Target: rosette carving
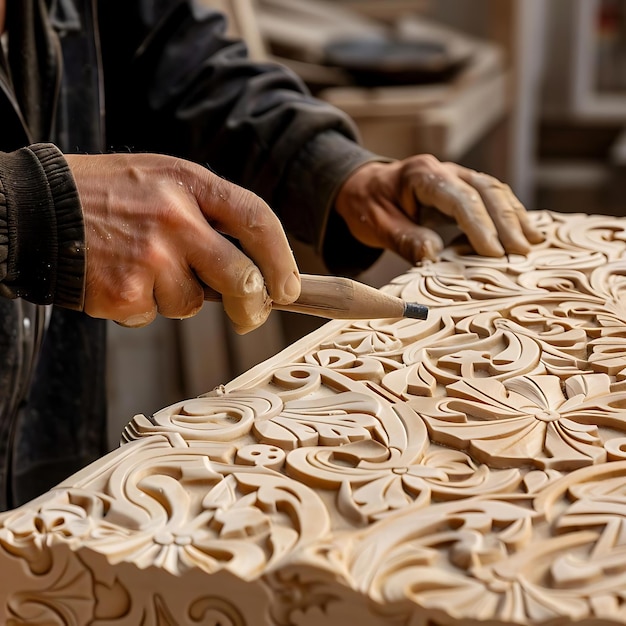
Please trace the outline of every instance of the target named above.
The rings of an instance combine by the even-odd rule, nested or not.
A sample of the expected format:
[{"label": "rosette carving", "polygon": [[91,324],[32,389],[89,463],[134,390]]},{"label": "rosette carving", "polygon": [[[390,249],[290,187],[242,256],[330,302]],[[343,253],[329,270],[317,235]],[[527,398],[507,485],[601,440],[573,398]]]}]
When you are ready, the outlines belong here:
[{"label": "rosette carving", "polygon": [[460,449],[467,449],[474,458],[492,467],[524,466],[530,464],[541,468],[570,469],[606,461],[607,455],[603,442],[615,430],[626,431],[626,392],[610,392],[610,379],[604,374],[573,376],[566,381],[564,394],[557,376],[523,376],[502,382],[492,379],[463,380],[449,386],[447,398],[419,403],[419,410],[428,425],[433,440]]},{"label": "rosette carving", "polygon": [[484,259],[462,245],[445,249],[439,261],[419,264],[384,288],[387,292],[431,306],[428,320],[370,320],[333,322],[274,358],[200,398],[181,401],[150,416],[136,415],[124,432],[124,445],[25,507],[0,515],[0,622],[10,624],[175,625],[342,625],[356,620],[364,626],[485,623],[530,626],[567,623],[620,625],[626,622],[626,288],[626,219],[532,212],[530,216],[546,235],[528,254]]}]

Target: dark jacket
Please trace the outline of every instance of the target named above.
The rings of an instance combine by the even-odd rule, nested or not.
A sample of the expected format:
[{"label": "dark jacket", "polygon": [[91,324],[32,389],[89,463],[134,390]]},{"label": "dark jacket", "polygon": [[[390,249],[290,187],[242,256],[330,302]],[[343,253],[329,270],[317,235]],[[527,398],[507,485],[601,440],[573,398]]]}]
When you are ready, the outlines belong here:
[{"label": "dark jacket", "polygon": [[84,235],[80,201],[62,152],[147,151],[177,155],[206,165],[217,173],[256,192],[272,206],[291,235],[316,246],[332,271],[350,274],[369,265],[379,253],[357,243],[330,209],[339,184],[360,164],[375,157],[357,145],[351,120],[329,105],[311,97],[299,79],[280,66],[249,62],[243,42],[226,39],[224,17],[198,0],[21,0],[8,3],[9,57],[0,69],[0,296],[0,435],[0,507],[13,507],[47,489],[105,452],[104,323],[80,313],[84,292]]}]

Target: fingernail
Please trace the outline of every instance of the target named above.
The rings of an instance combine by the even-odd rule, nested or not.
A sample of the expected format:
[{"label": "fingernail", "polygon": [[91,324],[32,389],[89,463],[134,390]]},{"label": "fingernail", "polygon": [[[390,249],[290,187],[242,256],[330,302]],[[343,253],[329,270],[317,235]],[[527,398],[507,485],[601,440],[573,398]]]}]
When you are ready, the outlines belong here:
[{"label": "fingernail", "polygon": [[118,324],[124,327],[132,328],[136,328],[145,326],[152,322],[154,318],[154,315],[151,311],[150,313],[138,314],[130,317],[124,320],[118,322]]},{"label": "fingernail", "polygon": [[286,299],[293,301],[297,299],[300,294],[301,287],[301,283],[299,275],[296,271],[295,273],[290,274],[284,284],[283,288],[283,292]]}]

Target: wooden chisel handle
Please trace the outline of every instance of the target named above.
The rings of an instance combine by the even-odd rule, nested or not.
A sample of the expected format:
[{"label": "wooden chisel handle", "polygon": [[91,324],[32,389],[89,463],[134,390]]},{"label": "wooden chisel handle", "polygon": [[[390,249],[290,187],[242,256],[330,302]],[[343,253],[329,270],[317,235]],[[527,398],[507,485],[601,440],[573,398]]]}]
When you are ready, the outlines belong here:
[{"label": "wooden chisel handle", "polygon": [[[359,282],[344,277],[301,274],[301,295],[294,303],[287,305],[272,304],[273,309],[307,314],[330,319],[369,319],[410,317],[418,319],[426,319],[428,311],[426,306],[415,303],[408,303],[401,299]],[[204,286],[204,296],[206,301],[221,301],[221,294],[209,287]]]}]

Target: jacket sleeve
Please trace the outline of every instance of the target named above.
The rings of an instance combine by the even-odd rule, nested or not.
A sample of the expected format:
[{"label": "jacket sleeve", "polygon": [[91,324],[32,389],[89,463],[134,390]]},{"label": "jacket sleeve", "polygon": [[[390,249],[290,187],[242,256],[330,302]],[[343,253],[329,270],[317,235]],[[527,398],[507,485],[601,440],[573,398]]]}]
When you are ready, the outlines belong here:
[{"label": "jacket sleeve", "polygon": [[379,254],[355,241],[339,217],[330,218],[334,197],[348,174],[365,162],[380,158],[359,146],[353,121],[333,106],[311,96],[299,78],[279,64],[251,62],[243,41],[227,39],[225,18],[201,0],[106,0],[99,4],[100,31],[103,54],[109,144],[116,150],[123,149],[164,152],[205,164],[220,175],[257,193],[274,209],[290,234],[322,251],[336,249],[326,242],[339,238],[350,255],[324,255],[329,268],[339,273],[354,273],[370,264]]},{"label": "jacket sleeve", "polygon": [[83,307],[85,252],[82,210],[74,182],[65,159],[59,150],[52,144],[35,144],[10,153],[0,152],[0,296],[12,298],[20,297],[37,304],[54,304],[79,310]]}]

